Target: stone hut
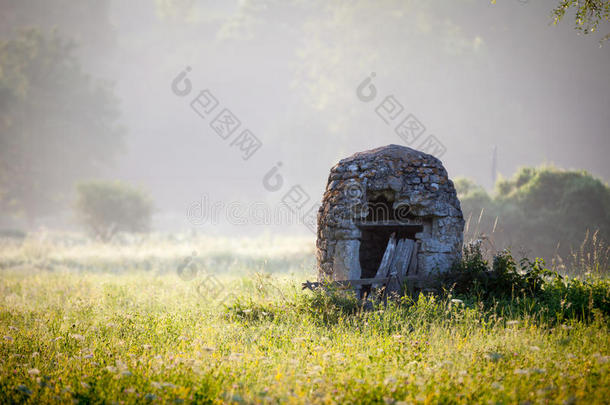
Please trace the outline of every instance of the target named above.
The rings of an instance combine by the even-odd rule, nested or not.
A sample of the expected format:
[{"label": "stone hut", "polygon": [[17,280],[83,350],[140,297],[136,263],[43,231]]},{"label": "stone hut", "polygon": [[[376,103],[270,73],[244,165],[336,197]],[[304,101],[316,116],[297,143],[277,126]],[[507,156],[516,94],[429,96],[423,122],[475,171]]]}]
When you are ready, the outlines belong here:
[{"label": "stone hut", "polygon": [[390,145],[358,153],[341,161],[331,169],[326,189],[318,215],[317,252],[319,278],[334,280],[356,280],[376,277],[390,241],[401,240],[411,243],[410,263],[403,265],[408,276],[416,278],[449,270],[455,260],[460,259],[463,240],[464,220],[454,186],[440,160],[433,156],[404,146]]}]

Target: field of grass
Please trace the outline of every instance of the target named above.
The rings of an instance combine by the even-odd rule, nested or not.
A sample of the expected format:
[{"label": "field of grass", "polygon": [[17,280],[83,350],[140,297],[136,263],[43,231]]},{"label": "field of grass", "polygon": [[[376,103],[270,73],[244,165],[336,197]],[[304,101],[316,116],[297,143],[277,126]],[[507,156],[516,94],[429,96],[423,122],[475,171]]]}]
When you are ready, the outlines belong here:
[{"label": "field of grass", "polygon": [[[518,298],[491,306],[466,298],[422,296],[366,311],[356,308],[355,301],[340,294],[301,292],[299,282],[314,278],[312,240],[303,239],[224,240],[215,238],[126,240],[112,245],[100,245],[75,237],[53,238],[49,235],[23,241],[4,241],[0,248],[0,403],[143,403],[374,403],[391,404],[424,403],[607,403],[610,396],[610,335],[607,315],[594,309],[587,319],[541,316],[533,301]],[[190,257],[191,271],[176,271]]]}]

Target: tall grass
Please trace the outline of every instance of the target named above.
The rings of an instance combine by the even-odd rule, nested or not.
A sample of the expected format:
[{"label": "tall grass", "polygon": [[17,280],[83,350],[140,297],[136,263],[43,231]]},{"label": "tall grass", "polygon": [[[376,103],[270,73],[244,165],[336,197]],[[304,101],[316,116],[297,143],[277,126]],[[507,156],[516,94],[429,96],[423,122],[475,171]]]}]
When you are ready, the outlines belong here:
[{"label": "tall grass", "polygon": [[[353,295],[340,290],[303,292],[299,283],[315,274],[304,259],[311,254],[311,241],[238,240],[222,241],[200,238],[172,241],[166,235],[124,242],[123,246],[102,246],[86,240],[58,241],[52,237],[5,243],[0,250],[0,403],[368,403],[391,404],[420,403],[606,403],[610,393],[610,348],[608,310],[598,304],[608,303],[609,282],[601,277],[595,285],[586,280],[548,279],[537,293],[487,297],[449,289],[445,294],[416,296],[365,307]],[[206,268],[187,277],[173,269],[194,251]],[[223,267],[222,255],[239,261],[233,268]]]},{"label": "tall grass", "polygon": [[239,299],[224,306],[203,299],[189,283],[172,274],[133,273],[124,275],[56,273],[41,272],[26,274],[4,273],[1,282],[0,341],[0,402],[77,402],[264,403],[475,403],[560,402],[603,403],[610,393],[610,345],[607,322],[602,316],[585,323],[573,320],[560,324],[542,323],[533,310],[502,314],[459,299],[422,296],[413,302],[396,302],[364,312],[352,297],[300,292],[296,280],[269,281],[276,288],[258,286],[249,279],[223,280]]}]

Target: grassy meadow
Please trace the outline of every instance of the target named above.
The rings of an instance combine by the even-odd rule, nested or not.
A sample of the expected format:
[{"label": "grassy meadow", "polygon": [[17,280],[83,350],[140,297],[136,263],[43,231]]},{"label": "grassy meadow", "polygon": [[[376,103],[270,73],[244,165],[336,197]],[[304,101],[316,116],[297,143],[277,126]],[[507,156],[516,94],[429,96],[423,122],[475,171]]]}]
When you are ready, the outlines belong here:
[{"label": "grassy meadow", "polygon": [[251,239],[173,236],[127,237],[103,245],[75,235],[38,234],[22,240],[4,239],[0,246],[0,403],[300,403],[368,403],[391,404],[428,403],[607,403],[610,396],[610,341],[607,307],[610,303],[607,279],[597,278],[582,308],[569,307],[578,303],[572,287],[552,287],[558,306],[545,312],[540,300],[517,295],[493,301],[448,293],[406,299],[364,311],[352,297],[336,291],[329,293],[300,291],[300,281],[316,279],[312,239],[263,237]]}]

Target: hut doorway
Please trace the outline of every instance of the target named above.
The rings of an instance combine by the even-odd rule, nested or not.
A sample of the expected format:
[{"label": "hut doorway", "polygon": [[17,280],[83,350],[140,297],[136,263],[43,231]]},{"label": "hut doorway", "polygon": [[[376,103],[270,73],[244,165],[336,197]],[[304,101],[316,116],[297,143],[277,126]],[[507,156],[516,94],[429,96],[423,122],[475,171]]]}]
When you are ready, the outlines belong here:
[{"label": "hut doorway", "polygon": [[406,239],[416,241],[416,234],[423,231],[423,225],[412,225],[394,224],[386,222],[379,223],[367,222],[359,225],[362,235],[360,241],[359,257],[361,269],[361,278],[374,278],[378,271],[392,234],[394,234],[397,240]]}]

